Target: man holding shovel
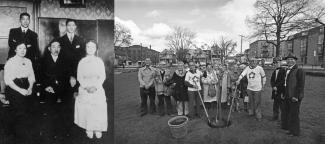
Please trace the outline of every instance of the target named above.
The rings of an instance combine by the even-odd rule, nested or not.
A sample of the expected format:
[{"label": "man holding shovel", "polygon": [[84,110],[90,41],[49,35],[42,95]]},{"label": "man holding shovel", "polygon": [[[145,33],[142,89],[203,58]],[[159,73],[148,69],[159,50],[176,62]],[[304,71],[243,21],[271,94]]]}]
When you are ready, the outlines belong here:
[{"label": "man holding shovel", "polygon": [[237,86],[239,84],[241,79],[246,75],[248,80],[247,91],[247,93],[249,97],[249,114],[250,116],[255,114],[257,121],[261,121],[262,117],[261,108],[261,92],[264,88],[266,81],[266,77],[263,68],[257,65],[258,61],[258,60],[254,58],[250,58],[252,59],[249,59],[250,63],[250,65],[244,69],[244,70],[239,77],[239,78],[236,82]]},{"label": "man holding shovel", "polygon": [[200,101],[199,93],[201,89],[200,81],[201,79],[201,74],[196,68],[194,62],[190,62],[189,65],[190,69],[186,74],[185,79],[185,83],[188,87],[189,108],[189,118],[200,117],[199,115]]}]

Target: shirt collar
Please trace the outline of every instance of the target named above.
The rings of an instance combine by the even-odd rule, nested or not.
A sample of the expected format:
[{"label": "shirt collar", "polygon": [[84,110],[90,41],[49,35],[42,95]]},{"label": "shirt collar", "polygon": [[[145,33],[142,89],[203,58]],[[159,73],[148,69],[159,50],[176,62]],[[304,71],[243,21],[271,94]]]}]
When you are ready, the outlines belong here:
[{"label": "shirt collar", "polygon": [[22,32],[23,31],[26,31],[27,33],[28,28],[21,27]]},{"label": "shirt collar", "polygon": [[67,35],[69,39],[71,36],[74,37],[74,33],[68,33],[67,31]]}]

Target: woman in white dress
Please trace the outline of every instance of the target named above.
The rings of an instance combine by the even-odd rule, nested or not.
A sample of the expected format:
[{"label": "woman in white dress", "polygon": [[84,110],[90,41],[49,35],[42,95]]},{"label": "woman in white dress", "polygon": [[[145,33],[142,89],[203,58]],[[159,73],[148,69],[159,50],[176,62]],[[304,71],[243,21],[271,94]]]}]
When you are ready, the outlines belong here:
[{"label": "woman in white dress", "polygon": [[75,105],[75,109],[74,122],[80,127],[86,130],[86,133],[89,138],[93,138],[94,133],[97,138],[102,138],[102,132],[107,130],[108,123],[107,118],[107,106],[105,92],[102,85],[106,77],[105,73],[105,69],[103,61],[98,57],[95,54],[97,50],[97,45],[94,41],[90,41],[86,43],[86,50],[87,56],[80,60],[77,71],[77,79],[80,83],[79,92],[78,96],[76,98]]}]

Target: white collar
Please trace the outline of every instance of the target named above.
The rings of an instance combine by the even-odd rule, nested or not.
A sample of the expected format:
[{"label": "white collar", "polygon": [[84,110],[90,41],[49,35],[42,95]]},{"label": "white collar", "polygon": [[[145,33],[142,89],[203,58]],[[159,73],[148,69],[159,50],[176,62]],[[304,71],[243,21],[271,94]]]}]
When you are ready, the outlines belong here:
[{"label": "white collar", "polygon": [[25,28],[21,26],[21,30],[24,31],[28,32],[26,31],[30,28]]},{"label": "white collar", "polygon": [[72,33],[67,32],[67,35],[69,39],[72,35],[73,38],[75,34],[73,33]]},{"label": "white collar", "polygon": [[58,55],[56,56],[51,54],[51,56],[55,62],[56,62],[56,61],[58,57]]}]

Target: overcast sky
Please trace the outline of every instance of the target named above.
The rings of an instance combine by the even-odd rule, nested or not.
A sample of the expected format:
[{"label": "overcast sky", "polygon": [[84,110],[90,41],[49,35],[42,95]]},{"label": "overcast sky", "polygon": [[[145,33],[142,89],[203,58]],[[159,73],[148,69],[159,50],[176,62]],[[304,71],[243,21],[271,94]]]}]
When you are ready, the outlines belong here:
[{"label": "overcast sky", "polygon": [[[179,26],[186,27],[197,33],[197,37],[195,41],[197,45],[201,45],[203,43],[211,43],[214,39],[219,40],[221,35],[230,39],[234,39],[237,43],[237,52],[240,52],[240,34],[244,35],[248,35],[250,31],[245,22],[246,17],[252,15],[254,11],[253,5],[256,0],[117,0],[115,3],[115,20],[121,23],[130,29],[134,40],[132,44],[138,44],[142,43],[143,46],[147,46],[151,45],[153,49],[160,51],[167,48],[165,37],[172,29],[175,26]],[[243,51],[249,47],[249,40],[243,40]]]}]

